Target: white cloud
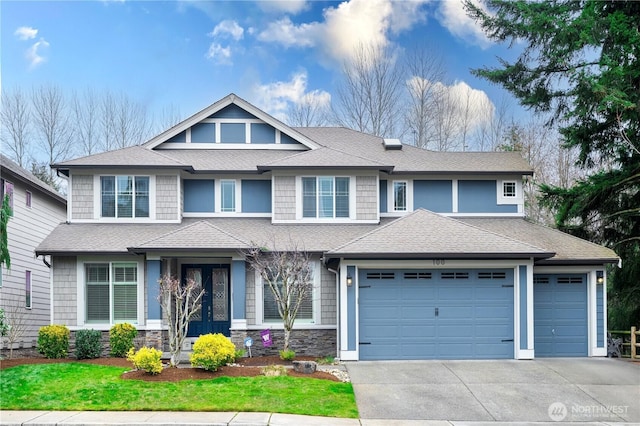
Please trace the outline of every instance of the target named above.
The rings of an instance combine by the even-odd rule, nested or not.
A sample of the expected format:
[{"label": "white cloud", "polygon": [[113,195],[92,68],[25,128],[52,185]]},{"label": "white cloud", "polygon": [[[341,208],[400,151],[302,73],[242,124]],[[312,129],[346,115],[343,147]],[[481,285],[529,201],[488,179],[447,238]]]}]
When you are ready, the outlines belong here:
[{"label": "white cloud", "polygon": [[224,47],[219,44],[214,42],[210,46],[208,51],[206,55],[205,54],[206,58],[211,60],[221,65],[232,65],[231,56],[231,48],[228,46]]},{"label": "white cloud", "polygon": [[297,14],[307,9],[308,5],[307,0],[272,0],[268,1],[260,1],[256,4],[263,10],[267,12],[284,13],[293,14]]},{"label": "white cloud", "polygon": [[326,57],[342,62],[346,59],[350,58],[356,47],[362,44],[370,44],[376,46],[384,46],[389,43],[388,36],[390,32],[398,33],[408,29],[416,23],[424,20],[424,14],[421,10],[422,5],[428,0],[406,1],[380,0],[351,0],[340,3],[337,7],[329,7],[324,10],[324,20],[320,22],[294,24],[288,16],[268,25],[266,29],[260,33],[258,37],[260,41],[279,43],[286,47],[318,47]]},{"label": "white cloud", "polygon": [[37,35],[38,31],[39,30],[31,27],[22,26],[17,29],[14,33],[18,38],[20,40],[27,40],[34,39]]},{"label": "white cloud", "polygon": [[300,71],[293,74],[290,81],[281,81],[265,84],[258,84],[254,85],[252,99],[256,106],[266,111],[282,121],[286,121],[286,114],[288,109],[291,104],[299,104],[314,103],[319,106],[328,106],[331,99],[330,93],[320,90],[315,90],[307,92],[307,87],[308,77],[306,71]]},{"label": "white cloud", "polygon": [[237,41],[243,38],[244,30],[236,21],[232,20],[224,20],[219,23],[209,35],[209,36],[214,37],[225,37],[229,36]]},{"label": "white cloud", "polygon": [[38,42],[34,43],[25,53],[25,57],[29,63],[29,69],[33,69],[41,64],[46,61],[44,54],[50,45],[45,39],[41,38]]},{"label": "white cloud", "polygon": [[[438,13],[436,14],[439,21],[453,35],[461,39],[485,49],[491,46],[492,42],[486,36],[479,24],[469,17],[464,9],[462,0],[450,0],[440,2],[440,7]],[[484,8],[483,2],[478,2],[477,4]]]}]

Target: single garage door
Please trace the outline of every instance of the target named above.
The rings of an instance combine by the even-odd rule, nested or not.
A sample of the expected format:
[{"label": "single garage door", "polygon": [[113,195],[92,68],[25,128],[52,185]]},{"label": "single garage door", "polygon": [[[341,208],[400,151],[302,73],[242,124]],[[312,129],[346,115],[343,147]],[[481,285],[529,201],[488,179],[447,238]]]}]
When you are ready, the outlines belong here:
[{"label": "single garage door", "polygon": [[513,308],[514,294],[512,270],[359,270],[359,356],[361,360],[394,359],[483,359],[514,358],[513,330]]},{"label": "single garage door", "polygon": [[534,345],[536,357],[576,357],[588,355],[587,291],[586,275],[534,275]]}]

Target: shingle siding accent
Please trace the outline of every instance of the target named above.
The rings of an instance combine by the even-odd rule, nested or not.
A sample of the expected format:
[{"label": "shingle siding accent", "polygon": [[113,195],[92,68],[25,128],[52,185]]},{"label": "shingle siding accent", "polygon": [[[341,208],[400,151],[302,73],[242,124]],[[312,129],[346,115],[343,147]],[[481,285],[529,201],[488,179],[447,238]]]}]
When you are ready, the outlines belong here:
[{"label": "shingle siding accent", "polygon": [[274,176],[274,220],[295,220],[296,216],[296,182],[294,176]]},{"label": "shingle siding accent", "polygon": [[378,195],[376,177],[374,176],[356,176],[356,220],[376,220],[378,211],[377,199]]},{"label": "shingle siding accent", "polygon": [[245,307],[246,311],[246,319],[248,325],[256,325],[256,303],[255,280],[255,272],[250,266],[246,266],[246,293],[245,295],[246,299],[246,303]]},{"label": "shingle siding accent", "polygon": [[72,219],[92,219],[94,214],[94,200],[93,175],[73,175],[71,193]]},{"label": "shingle siding accent", "polygon": [[337,305],[336,296],[336,275],[322,266],[321,285],[321,325],[336,325],[336,318],[337,314],[336,309]]},{"label": "shingle siding accent", "polygon": [[178,218],[178,214],[177,193],[178,189],[177,185],[178,181],[176,176],[157,175],[156,178],[156,220],[174,220]]},{"label": "shingle siding accent", "polygon": [[54,256],[53,261],[54,268],[52,268],[53,278],[53,302],[54,306],[53,323],[60,324],[64,324],[68,326],[73,326],[77,325],[77,278],[76,257],[70,256]]}]

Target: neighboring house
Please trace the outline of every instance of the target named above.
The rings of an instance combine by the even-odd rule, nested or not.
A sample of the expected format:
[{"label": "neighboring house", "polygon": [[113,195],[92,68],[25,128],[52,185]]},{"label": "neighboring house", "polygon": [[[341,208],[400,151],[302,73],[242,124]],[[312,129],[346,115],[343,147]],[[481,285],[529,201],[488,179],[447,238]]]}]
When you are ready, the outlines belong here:
[{"label": "neighboring house", "polygon": [[[66,324],[73,330],[91,328],[106,330],[117,321],[135,323],[144,342],[157,345],[164,328],[156,283],[161,275],[194,276],[203,282],[207,292],[197,319],[191,322],[190,337],[209,332],[224,332],[240,347],[247,336],[260,343],[260,331],[270,327],[278,347],[283,330],[269,290],[244,259],[241,251],[253,245],[285,247],[292,242],[313,255],[315,287],[296,319],[292,345],[297,354],[335,355],[344,360],[448,358],[505,358],[528,359],[540,356],[606,356],[606,266],[619,260],[613,251],[525,220],[522,179],[533,171],[517,152],[432,152],[344,128],[290,128],[232,93],[143,145],[54,164],[59,173],[68,176],[69,192],[67,223],[56,228],[36,252],[53,257],[53,322]],[[269,352],[259,343],[252,348],[253,354]]]},{"label": "neighboring house", "polygon": [[35,249],[53,229],[66,219],[66,199],[54,189],[0,153],[0,190],[2,198],[8,193],[13,213],[7,225],[8,246],[11,262],[10,270],[3,265],[0,272],[0,308],[5,309],[10,323],[15,320],[24,332],[18,341],[14,343],[14,348],[30,348],[36,345],[39,327],[51,324],[50,270],[47,264],[48,257],[39,259],[35,257]]}]

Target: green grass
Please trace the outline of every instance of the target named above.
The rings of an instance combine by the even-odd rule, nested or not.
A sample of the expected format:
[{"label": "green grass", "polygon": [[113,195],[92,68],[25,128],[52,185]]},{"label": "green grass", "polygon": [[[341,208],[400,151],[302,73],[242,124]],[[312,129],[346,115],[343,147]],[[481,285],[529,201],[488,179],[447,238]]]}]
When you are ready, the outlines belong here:
[{"label": "green grass", "polygon": [[180,382],[151,382],[136,380],[123,380],[119,376],[128,369],[77,363],[61,363],[57,364],[23,365],[0,371],[0,410],[66,410],[101,411],[258,411],[334,417],[356,418],[358,414],[352,384],[323,380],[292,377],[223,377],[207,380],[187,380]]}]

